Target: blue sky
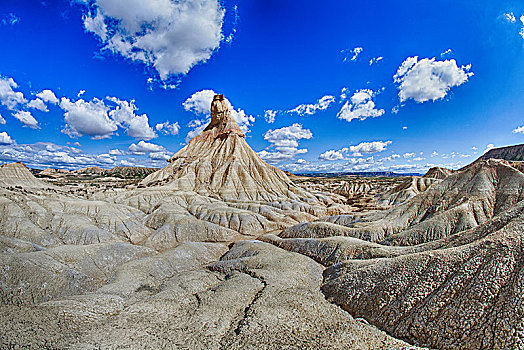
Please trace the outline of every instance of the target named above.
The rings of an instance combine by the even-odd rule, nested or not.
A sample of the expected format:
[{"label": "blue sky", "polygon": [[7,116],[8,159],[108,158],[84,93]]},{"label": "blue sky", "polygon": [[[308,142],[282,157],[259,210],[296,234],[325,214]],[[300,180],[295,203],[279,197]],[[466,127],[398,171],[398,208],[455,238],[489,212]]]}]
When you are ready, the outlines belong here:
[{"label": "blue sky", "polygon": [[524,143],[524,4],[520,1],[399,1],[351,2],[329,1],[248,1],[242,2],[209,0],[172,2],[168,0],[15,1],[5,0],[0,3],[0,38],[3,45],[0,63],[0,162],[22,161],[30,166],[77,168],[96,165],[108,168],[118,165],[164,166],[166,160],[204,127],[208,119],[209,100],[214,92],[225,93],[251,147],[270,163],[295,172],[324,171],[372,171],[422,172],[434,165],[458,168],[473,161],[489,147]]}]

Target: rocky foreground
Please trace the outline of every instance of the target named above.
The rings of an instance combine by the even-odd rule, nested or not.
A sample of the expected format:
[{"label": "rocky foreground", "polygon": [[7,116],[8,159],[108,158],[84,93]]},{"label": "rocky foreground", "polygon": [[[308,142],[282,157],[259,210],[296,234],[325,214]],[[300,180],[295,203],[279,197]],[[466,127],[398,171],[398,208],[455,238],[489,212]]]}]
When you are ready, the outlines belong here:
[{"label": "rocky foreground", "polygon": [[[230,115],[222,96],[217,94],[211,106],[212,121],[205,131],[172,157],[167,167],[147,176],[138,186],[91,191],[56,185],[34,177],[24,165],[18,163],[0,166],[0,348],[103,349],[406,349],[421,347],[445,349],[524,349],[524,175],[520,163],[483,159],[457,173],[435,168],[424,177],[412,177],[386,191],[374,191],[372,183],[343,183],[330,193],[296,186],[284,172],[263,162],[247,144],[242,133]],[[354,211],[354,200],[361,197],[374,198],[376,210]]]}]

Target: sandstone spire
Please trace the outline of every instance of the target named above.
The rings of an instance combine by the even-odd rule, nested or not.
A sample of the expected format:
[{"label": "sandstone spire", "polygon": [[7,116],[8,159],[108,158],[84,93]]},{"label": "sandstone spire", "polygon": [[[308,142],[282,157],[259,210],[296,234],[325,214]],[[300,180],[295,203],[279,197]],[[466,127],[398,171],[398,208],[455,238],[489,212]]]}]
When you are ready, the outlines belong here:
[{"label": "sandstone spire", "polygon": [[211,106],[211,120],[208,126],[170,159],[166,167],[156,172],[151,174],[142,181],[142,185],[167,185],[171,188],[183,191],[191,191],[204,195],[227,200],[256,200],[271,201],[279,199],[290,199],[318,203],[314,195],[294,185],[283,171],[264,162],[251,148],[245,140],[245,136],[233,118],[227,102],[222,94],[214,96]]},{"label": "sandstone spire", "polygon": [[235,134],[242,137],[246,137],[245,136],[232,116],[223,94],[215,95],[211,104],[211,120],[209,124],[205,129],[204,132],[208,131],[213,130],[217,133],[216,137],[224,137],[230,134]]}]

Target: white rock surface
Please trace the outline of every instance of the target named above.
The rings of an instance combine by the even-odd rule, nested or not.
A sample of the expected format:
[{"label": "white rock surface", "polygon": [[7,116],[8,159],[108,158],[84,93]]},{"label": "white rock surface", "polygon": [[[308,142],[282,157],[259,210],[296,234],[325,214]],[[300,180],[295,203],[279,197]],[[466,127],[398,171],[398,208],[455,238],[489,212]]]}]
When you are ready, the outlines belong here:
[{"label": "white rock surface", "polygon": [[[383,195],[390,210],[361,206],[368,211],[347,212],[351,207],[342,204],[352,196],[374,196],[377,190],[367,181],[339,186],[340,195],[316,192],[296,186],[284,172],[263,162],[248,145],[228,110],[222,95],[216,95],[211,107],[211,122],[204,131],[176,154],[165,168],[149,175],[139,186],[91,191],[77,191],[72,187],[51,185],[35,177],[20,163],[0,166],[0,348],[105,349],[407,349],[418,346],[447,349],[524,349],[524,275],[523,264],[524,200],[523,164],[497,160],[480,161],[452,175],[439,168],[422,178],[414,177]],[[80,173],[94,176],[102,170],[90,168]]]}]

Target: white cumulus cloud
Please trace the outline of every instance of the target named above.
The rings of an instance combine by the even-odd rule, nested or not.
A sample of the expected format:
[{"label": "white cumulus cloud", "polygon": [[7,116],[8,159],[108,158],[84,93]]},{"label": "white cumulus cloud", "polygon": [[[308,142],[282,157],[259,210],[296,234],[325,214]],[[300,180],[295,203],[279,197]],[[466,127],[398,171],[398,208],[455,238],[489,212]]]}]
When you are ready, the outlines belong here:
[{"label": "white cumulus cloud", "polygon": [[511,23],[515,23],[516,22],[516,18],[513,12],[511,12],[503,14],[504,19],[509,22]]},{"label": "white cumulus cloud", "polygon": [[214,50],[218,49],[223,38],[222,28],[225,11],[218,0],[187,0],[183,1],[163,0],[130,0],[126,1],[116,0],[95,0],[91,3],[90,12],[83,18],[85,29],[97,35],[104,44],[104,49],[111,51],[131,60],[142,62],[155,68],[162,80],[166,80],[170,75],[187,74],[190,69],[197,64],[209,60]]},{"label": "white cumulus cloud", "polygon": [[163,146],[143,141],[141,141],[137,143],[139,144],[131,144],[128,149],[130,153],[137,154],[142,154],[154,152],[161,152],[166,150]]},{"label": "white cumulus cloud", "polygon": [[317,111],[326,110],[331,104],[335,102],[335,97],[331,95],[326,95],[321,98],[314,104],[302,104],[287,112],[297,114],[301,116],[308,115],[314,115]]},{"label": "white cumulus cloud", "polygon": [[39,128],[38,123],[38,121],[34,118],[30,112],[26,111],[18,111],[12,114],[12,115],[22,123],[26,126],[34,129],[38,129]]},{"label": "white cumulus cloud", "polygon": [[106,154],[86,154],[77,148],[66,146],[62,146],[47,142],[40,142],[33,144],[26,144],[18,145],[13,142],[11,145],[0,145],[0,159],[7,161],[21,161],[27,165],[34,166],[60,168],[76,168],[90,166],[112,166],[117,157]]},{"label": "white cumulus cloud", "polygon": [[108,99],[116,104],[115,108],[109,112],[109,115],[117,124],[125,129],[128,135],[134,138],[140,138],[145,140],[149,140],[158,136],[150,126],[147,114],[138,115],[135,113],[138,109],[135,104],[135,100],[127,101],[119,99],[115,97],[108,97]]},{"label": "white cumulus cloud", "polygon": [[179,133],[180,127],[178,122],[172,123],[168,121],[165,122],[156,124],[155,129],[165,135],[176,135]]},{"label": "white cumulus cloud", "polygon": [[211,103],[216,92],[210,89],[204,89],[196,92],[182,103],[183,106],[186,111],[190,111],[198,115],[209,115],[210,111]]},{"label": "white cumulus cloud", "polygon": [[338,118],[346,120],[349,122],[355,119],[364,120],[370,117],[377,117],[383,115],[386,111],[383,109],[377,109],[375,103],[373,99],[376,93],[369,89],[363,89],[355,92],[351,98],[347,100],[340,110],[337,115]]},{"label": "white cumulus cloud", "polygon": [[0,103],[6,107],[11,110],[15,110],[19,104],[23,104],[28,103],[24,96],[22,92],[12,90],[18,88],[17,84],[12,78],[4,77],[0,76]]},{"label": "white cumulus cloud", "polygon": [[519,34],[524,40],[524,16],[523,14],[520,18],[520,20],[522,24],[522,26],[519,32]]},{"label": "white cumulus cloud", "polygon": [[295,123],[290,126],[285,127],[273,130],[271,129],[266,132],[264,136],[265,140],[271,143],[271,146],[267,149],[276,149],[273,152],[265,150],[258,152],[259,156],[267,162],[271,164],[275,164],[285,160],[292,159],[295,155],[307,153],[308,149],[299,149],[299,140],[304,139],[311,139],[313,136],[312,132],[308,129],[304,129],[302,125],[297,123]]},{"label": "white cumulus cloud", "polygon": [[377,63],[378,63],[383,60],[383,57],[382,56],[378,56],[378,57],[371,58],[369,62],[370,67],[371,66]]},{"label": "white cumulus cloud", "polygon": [[28,107],[42,111],[47,112],[49,111],[44,101],[39,98],[38,98],[31,100],[27,105]]},{"label": "white cumulus cloud", "polygon": [[393,153],[393,154],[389,155],[391,156],[385,157],[384,156],[383,161],[394,161],[395,159],[399,159],[401,156],[398,154]]},{"label": "white cumulus cloud", "polygon": [[13,144],[14,142],[10,136],[10,135],[7,134],[7,132],[1,132],[0,135],[0,145],[4,145]]},{"label": "white cumulus cloud", "polygon": [[108,138],[116,132],[119,127],[123,128],[129,136],[139,139],[149,140],[158,136],[149,124],[149,120],[147,114],[136,115],[137,108],[135,104],[135,100],[128,101],[119,99],[115,97],[107,97],[105,101],[97,98],[88,101],[81,98],[76,101],[73,101],[65,97],[61,98],[60,106],[64,112],[64,118],[66,125],[62,132],[72,137],[90,136],[93,139],[99,139]]},{"label": "white cumulus cloud", "polygon": [[[11,162],[16,161],[20,161],[29,166],[46,167],[70,169],[76,169],[84,167],[97,166],[108,168],[116,165],[131,166],[162,167],[165,165],[165,159],[159,154],[147,153],[137,155],[132,158],[118,159],[123,155],[128,153],[122,151],[118,152],[111,151],[107,153],[97,154],[89,154],[85,153],[80,149],[75,147],[58,145],[48,142],[39,142],[32,144],[17,144],[14,141],[10,144],[0,144],[0,161]],[[2,137],[0,132],[0,138]]]},{"label": "white cumulus cloud", "polygon": [[165,161],[169,160],[172,156],[172,153],[166,151],[162,151],[160,152],[155,152],[149,153],[149,158],[153,160],[161,161]]},{"label": "white cumulus cloud", "polygon": [[[323,153],[319,157],[319,159],[332,161],[345,159],[351,152],[354,157],[359,157],[364,154],[368,154],[381,152],[387,150],[387,146],[393,142],[391,141],[373,141],[369,142],[362,142],[358,144],[353,146],[345,147],[339,150],[329,150]],[[395,157],[391,158],[394,159]]]},{"label": "white cumulus cloud", "polygon": [[0,125],[5,125],[6,124],[6,120],[1,116],[3,115],[0,115]]},{"label": "white cumulus cloud", "polygon": [[264,117],[267,123],[271,124],[272,123],[275,121],[276,114],[279,112],[275,110],[265,110]]},{"label": "white cumulus cloud", "polygon": [[392,141],[373,141],[369,142],[362,142],[355,146],[350,146],[348,151],[352,152],[356,156],[363,153],[376,153],[381,152],[386,150],[388,145],[392,143]]},{"label": "white cumulus cloud", "polygon": [[454,59],[439,61],[434,58],[424,58],[419,60],[417,55],[413,57],[408,57],[399,67],[394,77],[394,81],[397,85],[399,91],[398,95],[401,102],[412,99],[417,102],[422,103],[430,100],[434,101],[444,98],[448,93],[451,88],[464,84],[474,74],[471,70],[471,65],[461,66],[459,67]]},{"label": "white cumulus cloud", "polygon": [[513,130],[512,129],[512,133],[520,133],[524,134],[524,126],[519,126],[521,127],[518,127]]},{"label": "white cumulus cloud", "polygon": [[108,154],[111,155],[121,156],[125,154],[122,150],[118,149],[113,149],[109,151]]},{"label": "white cumulus cloud", "polygon": [[45,102],[49,102],[53,104],[58,104],[59,102],[58,98],[56,96],[53,91],[48,89],[44,89],[39,93],[36,94],[36,96]]},{"label": "white cumulus cloud", "polygon": [[80,99],[74,102],[63,96],[59,105],[64,111],[64,117],[66,125],[62,131],[70,137],[79,137],[84,135],[89,136],[94,139],[101,139],[110,137],[117,129],[117,123],[108,116],[109,107],[101,100],[95,98],[91,101],[87,101]]},{"label": "white cumulus cloud", "polygon": [[344,159],[345,155],[344,154],[344,149],[340,150],[328,150],[320,155],[319,158],[323,160],[327,160],[331,161],[340,160]]},{"label": "white cumulus cloud", "polygon": [[448,48],[448,49],[441,53],[440,56],[440,57],[449,56],[447,55],[452,55],[453,53],[452,49],[450,48]]},{"label": "white cumulus cloud", "polygon": [[363,49],[362,47],[356,47],[352,49],[345,49],[340,52],[344,54],[344,58],[343,61],[346,62],[350,61],[351,62],[355,62],[360,54],[362,53]]},{"label": "white cumulus cloud", "polygon": [[102,41],[103,42],[107,40],[107,26],[105,23],[105,18],[100,11],[96,11],[94,16],[90,15],[85,15],[83,19],[85,29],[99,36]]}]

